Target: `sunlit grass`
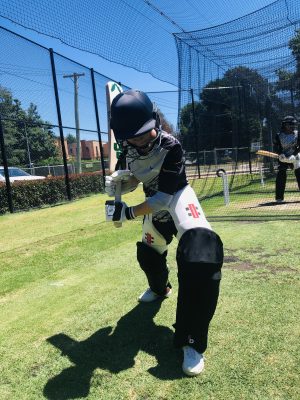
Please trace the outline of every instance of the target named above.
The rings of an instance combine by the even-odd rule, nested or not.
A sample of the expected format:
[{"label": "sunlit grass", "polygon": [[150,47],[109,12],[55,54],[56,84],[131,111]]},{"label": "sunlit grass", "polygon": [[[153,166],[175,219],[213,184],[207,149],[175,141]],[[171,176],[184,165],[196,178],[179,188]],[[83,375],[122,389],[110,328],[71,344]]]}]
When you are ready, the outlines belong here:
[{"label": "sunlit grass", "polygon": [[[141,220],[126,222],[120,230],[104,220],[104,204],[107,196],[97,195],[61,206],[0,217],[1,236],[0,261],[0,398],[12,400],[57,399],[73,399],[77,398],[122,400],[203,399],[298,400],[299,396],[299,244],[298,221],[249,223],[213,222],[213,226],[223,239],[225,250],[225,259],[219,304],[211,327],[204,374],[196,378],[185,377],[181,371],[182,353],[172,348],[173,325],[175,317],[177,285],[176,262],[176,240],[171,244],[168,258],[171,271],[170,276],[175,293],[162,303],[143,305],[137,304],[137,297],[146,287],[146,280],[136,261],[135,246],[141,235]],[[129,205],[139,203],[143,197],[140,187],[137,192],[124,196]]]}]

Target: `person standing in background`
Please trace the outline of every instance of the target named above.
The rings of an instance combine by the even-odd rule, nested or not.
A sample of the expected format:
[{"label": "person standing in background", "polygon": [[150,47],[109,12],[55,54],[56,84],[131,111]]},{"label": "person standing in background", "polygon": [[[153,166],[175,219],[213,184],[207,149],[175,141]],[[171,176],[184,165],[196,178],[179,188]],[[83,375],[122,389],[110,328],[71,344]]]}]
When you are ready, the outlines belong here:
[{"label": "person standing in background", "polygon": [[276,134],[274,142],[274,150],[279,156],[279,164],[276,179],[275,201],[280,202],[284,201],[284,196],[287,177],[287,169],[289,168],[294,169],[294,173],[297,181],[299,190],[300,190],[300,139],[298,131],[298,122],[296,118],[292,116],[285,116],[282,121],[280,132]]}]

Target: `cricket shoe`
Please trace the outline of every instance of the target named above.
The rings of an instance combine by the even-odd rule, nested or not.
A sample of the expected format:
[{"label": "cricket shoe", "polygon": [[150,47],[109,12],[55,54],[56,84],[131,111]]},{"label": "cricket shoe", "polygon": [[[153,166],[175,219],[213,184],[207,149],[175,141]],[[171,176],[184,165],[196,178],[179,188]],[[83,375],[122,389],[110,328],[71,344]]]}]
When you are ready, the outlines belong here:
[{"label": "cricket shoe", "polygon": [[189,346],[185,346],[181,349],[183,349],[184,355],[184,360],[182,366],[183,372],[187,375],[191,376],[195,376],[199,374],[203,371],[204,367],[204,358],[202,354],[198,352],[193,348]]},{"label": "cricket shoe", "polygon": [[138,301],[141,302],[152,302],[160,298],[167,298],[171,295],[172,291],[172,289],[168,287],[166,289],[166,293],[163,295],[159,295],[154,292],[149,288],[139,296]]}]

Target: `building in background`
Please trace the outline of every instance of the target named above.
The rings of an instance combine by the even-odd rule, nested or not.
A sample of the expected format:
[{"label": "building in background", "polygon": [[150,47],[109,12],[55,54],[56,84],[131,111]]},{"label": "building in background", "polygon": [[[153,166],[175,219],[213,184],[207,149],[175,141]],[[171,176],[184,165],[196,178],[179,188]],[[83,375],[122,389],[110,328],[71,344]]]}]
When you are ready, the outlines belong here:
[{"label": "building in background", "polygon": [[[90,140],[81,140],[81,156],[83,160],[99,160],[101,157],[100,146],[98,141]],[[69,157],[76,157],[77,152],[77,148],[76,143],[68,143],[68,153]],[[103,143],[103,153],[104,158],[108,158],[108,145],[107,143]]]},{"label": "building in background", "polygon": [[[58,153],[60,157],[63,157],[62,150],[61,140],[60,137],[56,137],[54,140],[55,145],[57,148]],[[66,139],[64,139],[64,144],[66,152],[66,157],[68,161],[69,157],[70,159],[68,149],[68,144]]]}]

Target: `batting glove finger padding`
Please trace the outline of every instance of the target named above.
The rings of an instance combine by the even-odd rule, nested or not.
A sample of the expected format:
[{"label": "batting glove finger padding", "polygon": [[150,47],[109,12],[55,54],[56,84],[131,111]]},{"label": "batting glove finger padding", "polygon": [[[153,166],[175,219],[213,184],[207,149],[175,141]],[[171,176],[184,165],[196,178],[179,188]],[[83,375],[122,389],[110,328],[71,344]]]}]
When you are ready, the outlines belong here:
[{"label": "batting glove finger padding", "polygon": [[290,159],[283,154],[280,154],[279,157],[279,161],[283,163],[290,163],[292,162],[288,160]]},{"label": "batting glove finger padding", "polygon": [[293,162],[292,160],[294,167],[295,170],[300,168],[300,153],[296,154],[298,155],[292,156],[290,157],[293,157]]},{"label": "batting glove finger padding", "polygon": [[115,196],[117,182],[121,182],[121,193],[122,195],[130,192],[134,190],[135,190],[139,183],[137,179],[133,176],[129,170],[117,170],[119,171],[115,171],[112,175],[108,176],[106,176],[105,181],[105,190],[107,194],[111,197]]},{"label": "batting glove finger padding", "polygon": [[113,172],[111,176],[111,177],[114,182],[123,181],[121,182],[128,180],[132,174],[131,174],[130,170],[118,170],[114,172]]}]

